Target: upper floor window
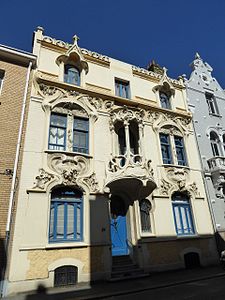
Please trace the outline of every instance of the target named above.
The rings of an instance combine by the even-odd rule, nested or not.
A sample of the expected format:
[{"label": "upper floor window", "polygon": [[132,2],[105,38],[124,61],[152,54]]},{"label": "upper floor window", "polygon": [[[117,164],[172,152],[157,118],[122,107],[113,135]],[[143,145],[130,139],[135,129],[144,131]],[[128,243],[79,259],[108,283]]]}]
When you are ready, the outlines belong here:
[{"label": "upper floor window", "polygon": [[65,65],[64,80],[64,82],[71,84],[78,85],[80,85],[80,72],[75,66],[71,65]]},{"label": "upper floor window", "polygon": [[1,93],[3,84],[4,74],[5,76],[5,71],[4,70],[0,70],[0,95]]},{"label": "upper floor window", "polygon": [[172,197],[172,203],[174,219],[175,226],[177,235],[191,235],[195,234],[195,232],[193,222],[192,212],[189,198],[186,193],[176,192],[175,192]]},{"label": "upper floor window", "polygon": [[205,95],[208,106],[209,113],[215,115],[219,115],[219,113],[217,105],[216,100],[213,94],[207,93]]},{"label": "upper floor window", "polygon": [[139,202],[140,215],[141,223],[141,230],[144,234],[145,233],[151,232],[151,226],[150,215],[150,211],[152,207],[150,201],[146,199],[144,199]]},{"label": "upper floor window", "polygon": [[159,91],[159,93],[160,103],[162,108],[171,109],[170,98],[169,94],[165,92],[161,91]]},{"label": "upper floor window", "polygon": [[78,190],[67,188],[59,188],[54,190],[53,191],[51,197],[50,219],[49,226],[49,241],[52,242],[77,241],[83,241],[83,200],[82,193]]},{"label": "upper floor window", "polygon": [[66,142],[67,122],[67,117],[68,116],[59,114],[53,113],[52,112],[50,120],[49,137],[49,149],[54,150],[66,150]]},{"label": "upper floor window", "polygon": [[220,156],[220,141],[218,135],[214,132],[210,132],[210,139],[211,147],[213,154],[213,156]]},{"label": "upper floor window", "polygon": [[[73,116],[74,115],[67,115],[55,113],[51,113],[49,133],[49,143],[48,148],[51,150],[55,150],[70,151],[88,154],[89,152],[89,120],[85,118]],[[73,132],[71,140],[71,132]]]},{"label": "upper floor window", "polygon": [[[172,135],[164,133],[160,133],[160,138],[161,150],[163,162],[163,164],[171,164],[175,163],[176,164],[185,166],[187,165],[186,154],[183,138],[180,136]],[[172,144],[174,149],[175,147],[176,152],[173,156],[172,152]]]},{"label": "upper floor window", "polygon": [[115,92],[116,96],[122,97],[123,98],[128,98],[129,100],[130,96],[130,91],[129,82],[120,80],[119,79],[115,79]]}]

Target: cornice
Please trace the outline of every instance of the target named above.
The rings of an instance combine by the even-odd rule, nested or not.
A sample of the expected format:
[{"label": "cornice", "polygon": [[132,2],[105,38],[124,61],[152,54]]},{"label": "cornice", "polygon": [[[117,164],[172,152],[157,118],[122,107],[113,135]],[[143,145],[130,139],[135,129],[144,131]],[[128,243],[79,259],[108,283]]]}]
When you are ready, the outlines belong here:
[{"label": "cornice", "polygon": [[88,95],[105,100],[109,100],[114,101],[114,103],[120,106],[125,105],[129,107],[135,107],[147,109],[153,111],[160,112],[166,114],[170,113],[169,114],[175,117],[180,117],[189,119],[193,117],[192,116],[191,112],[187,111],[181,112],[161,108],[146,101],[143,104],[143,101],[135,99],[127,99],[106,93],[98,91],[91,90],[91,89],[62,82],[44,77],[44,74],[41,74],[41,72],[37,72],[40,74],[36,74],[36,78],[37,82],[46,84],[46,85],[67,90],[79,92],[79,93]]},{"label": "cornice", "polygon": [[[162,77],[162,75],[155,73],[151,71],[149,71],[143,68],[136,66],[133,65],[132,68],[133,75],[134,75],[138,76],[147,80],[158,82],[159,82]],[[185,89],[185,85],[178,80],[170,78],[168,78],[170,83],[175,87],[179,89]]]},{"label": "cornice", "polygon": [[[42,43],[40,44],[46,47],[51,49],[56,50],[62,53],[66,53],[67,50],[71,47],[72,47],[72,44],[47,36],[43,36],[43,39],[38,42]],[[84,48],[80,48],[81,51],[84,56],[84,58],[94,63],[104,66],[109,67],[110,65],[110,61],[108,56],[100,54],[96,52],[88,50]]]}]

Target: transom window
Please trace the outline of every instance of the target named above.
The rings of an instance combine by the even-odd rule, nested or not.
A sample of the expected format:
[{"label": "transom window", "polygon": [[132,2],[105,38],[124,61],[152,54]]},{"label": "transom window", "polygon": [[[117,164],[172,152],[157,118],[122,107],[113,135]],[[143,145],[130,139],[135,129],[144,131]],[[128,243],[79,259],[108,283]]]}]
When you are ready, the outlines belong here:
[{"label": "transom window", "polygon": [[[89,150],[89,120],[85,118],[55,113],[51,113],[49,133],[49,143],[48,148],[51,150],[58,150],[71,151],[88,154]],[[72,139],[72,143],[71,141],[70,132],[73,132]]]},{"label": "transom window", "polygon": [[144,199],[139,202],[140,215],[141,223],[141,230],[143,233],[147,233],[151,232],[151,226],[150,215],[150,211],[152,207],[150,201],[146,199]]},{"label": "transom window", "polygon": [[115,79],[115,92],[116,96],[122,97],[123,98],[128,98],[129,100],[130,96],[130,91],[129,82],[124,81],[117,79]]},{"label": "transom window", "polygon": [[79,241],[83,241],[83,199],[81,191],[70,189],[59,188],[54,190],[53,190],[51,198],[50,218],[49,235],[49,241],[52,242]]},{"label": "transom window", "polygon": [[75,66],[71,65],[65,65],[64,80],[64,82],[71,84],[78,85],[80,85],[80,71]]},{"label": "transom window", "polygon": [[[175,136],[168,134],[164,133],[160,133],[160,140],[162,157],[163,161],[163,164],[176,164],[186,166],[187,164],[186,153],[184,145],[183,137],[174,135]],[[176,151],[176,153],[172,154],[172,145],[173,145]]]},{"label": "transom window", "polygon": [[161,91],[159,91],[160,103],[162,108],[171,109],[170,96],[169,97],[168,93]]},{"label": "transom window", "polygon": [[177,235],[191,235],[195,234],[195,232],[193,222],[192,212],[190,204],[189,198],[186,193],[175,192],[172,197],[172,203],[174,219],[175,227]]},{"label": "transom window", "polygon": [[209,113],[215,115],[219,115],[219,113],[217,105],[216,100],[213,94],[207,93],[205,95],[208,106]]}]

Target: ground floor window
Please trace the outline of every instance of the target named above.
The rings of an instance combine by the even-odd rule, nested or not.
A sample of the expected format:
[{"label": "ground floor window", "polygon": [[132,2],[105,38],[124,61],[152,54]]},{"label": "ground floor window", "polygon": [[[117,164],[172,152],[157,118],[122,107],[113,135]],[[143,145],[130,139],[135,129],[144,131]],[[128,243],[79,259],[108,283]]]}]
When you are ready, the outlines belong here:
[{"label": "ground floor window", "polygon": [[61,286],[73,285],[77,283],[77,280],[78,268],[74,266],[64,266],[60,267],[59,266],[56,270],[55,268],[54,281],[54,287]]},{"label": "ground floor window", "polygon": [[173,212],[175,225],[177,235],[192,235],[195,233],[194,229],[192,212],[190,203],[188,195],[184,193],[177,192],[173,194],[172,199]]}]

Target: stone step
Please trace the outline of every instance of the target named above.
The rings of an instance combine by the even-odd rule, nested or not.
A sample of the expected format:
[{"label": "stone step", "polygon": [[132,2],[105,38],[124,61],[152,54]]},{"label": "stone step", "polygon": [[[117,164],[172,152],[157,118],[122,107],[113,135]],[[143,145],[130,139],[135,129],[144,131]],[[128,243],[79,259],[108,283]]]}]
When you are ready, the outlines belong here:
[{"label": "stone step", "polygon": [[131,264],[133,263],[131,258],[129,258],[131,257],[127,255],[125,256],[114,256],[112,259],[112,264],[114,265]]},{"label": "stone step", "polygon": [[112,269],[112,271],[113,273],[118,272],[123,272],[132,271],[139,270],[139,267],[135,264],[128,264],[126,265],[120,265],[114,266],[113,264]]}]

